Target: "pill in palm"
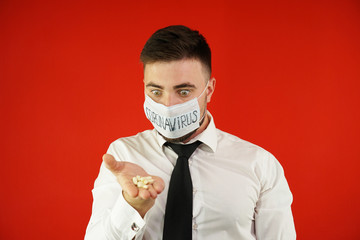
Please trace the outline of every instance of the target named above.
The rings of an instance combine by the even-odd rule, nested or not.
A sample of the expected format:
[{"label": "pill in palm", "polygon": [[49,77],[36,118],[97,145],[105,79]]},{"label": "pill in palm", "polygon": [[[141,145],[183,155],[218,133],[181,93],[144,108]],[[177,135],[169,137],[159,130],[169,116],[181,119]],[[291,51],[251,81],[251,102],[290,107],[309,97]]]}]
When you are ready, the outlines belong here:
[{"label": "pill in palm", "polygon": [[148,189],[148,185],[153,183],[154,181],[151,176],[142,177],[138,175],[132,179],[134,184],[139,188],[141,188]]}]

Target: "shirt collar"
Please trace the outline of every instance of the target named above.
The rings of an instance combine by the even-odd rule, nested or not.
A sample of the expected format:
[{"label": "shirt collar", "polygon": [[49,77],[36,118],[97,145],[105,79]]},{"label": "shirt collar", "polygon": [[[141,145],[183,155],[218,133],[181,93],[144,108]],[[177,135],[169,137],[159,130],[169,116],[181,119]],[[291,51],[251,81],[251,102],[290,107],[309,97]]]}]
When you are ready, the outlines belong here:
[{"label": "shirt collar", "polygon": [[[189,141],[189,143],[192,143],[198,140],[202,142],[210,151],[215,152],[216,152],[217,146],[217,137],[215,124],[212,116],[210,112],[208,111],[207,113],[210,117],[210,121],[207,127],[204,131],[194,138]],[[156,133],[156,138],[160,146],[162,147],[166,141],[154,128],[154,130]]]}]

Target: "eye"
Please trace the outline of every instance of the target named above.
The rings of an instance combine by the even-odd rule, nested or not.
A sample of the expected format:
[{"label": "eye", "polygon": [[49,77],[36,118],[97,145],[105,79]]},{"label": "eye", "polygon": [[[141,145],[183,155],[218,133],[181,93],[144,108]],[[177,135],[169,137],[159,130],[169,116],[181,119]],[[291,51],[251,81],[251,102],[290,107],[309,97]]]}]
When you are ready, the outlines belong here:
[{"label": "eye", "polygon": [[180,96],[185,97],[189,95],[190,94],[190,90],[188,90],[182,89],[184,90],[180,90],[179,93]]},{"label": "eye", "polygon": [[161,95],[161,91],[159,90],[154,89],[156,90],[151,90],[151,93],[155,96],[160,96]]}]

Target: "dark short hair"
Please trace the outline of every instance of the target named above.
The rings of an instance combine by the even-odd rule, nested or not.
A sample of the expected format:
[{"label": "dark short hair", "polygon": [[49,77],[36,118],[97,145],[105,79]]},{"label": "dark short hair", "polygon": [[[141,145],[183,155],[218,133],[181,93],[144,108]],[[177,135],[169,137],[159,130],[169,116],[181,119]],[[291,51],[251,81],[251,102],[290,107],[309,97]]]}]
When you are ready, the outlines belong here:
[{"label": "dark short hair", "polygon": [[182,25],[173,25],[158,30],[149,38],[145,44],[140,56],[140,59],[144,66],[149,63],[160,62],[167,62],[185,59],[195,59],[200,61],[207,69],[211,76],[211,50],[203,35],[196,31]]}]

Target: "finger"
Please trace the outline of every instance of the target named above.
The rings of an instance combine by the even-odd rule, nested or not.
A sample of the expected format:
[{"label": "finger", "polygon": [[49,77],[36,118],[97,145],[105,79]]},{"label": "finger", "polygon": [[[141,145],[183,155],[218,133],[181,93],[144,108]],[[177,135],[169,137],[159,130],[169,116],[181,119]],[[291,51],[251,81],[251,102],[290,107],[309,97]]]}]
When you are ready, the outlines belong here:
[{"label": "finger", "polygon": [[154,188],[152,184],[151,184],[149,185],[148,186],[148,190],[150,194],[150,196],[151,198],[156,199],[157,197],[157,192]]},{"label": "finger", "polygon": [[125,163],[116,161],[114,157],[110,154],[104,154],[103,156],[103,160],[105,164],[105,165],[110,171],[115,172],[120,172],[123,167],[124,164]]},{"label": "finger", "polygon": [[146,200],[150,198],[151,196],[150,192],[146,189],[142,188],[139,188],[139,192],[138,196],[143,199]]},{"label": "finger", "polygon": [[164,182],[160,177],[152,176],[154,180],[153,187],[157,193],[158,194],[159,194],[164,190],[165,184]]},{"label": "finger", "polygon": [[138,187],[133,184],[133,182],[125,179],[120,179],[119,182],[124,192],[125,192],[130,196],[134,198],[138,196],[139,192],[139,191]]},{"label": "finger", "polygon": [[[130,190],[130,192],[125,190],[124,188],[123,191],[123,195],[127,201],[135,198],[138,197],[138,193],[135,194],[135,191],[131,192]],[[137,190],[136,190],[137,192],[139,191]]]}]

